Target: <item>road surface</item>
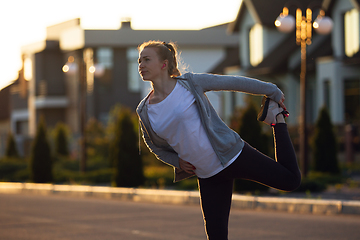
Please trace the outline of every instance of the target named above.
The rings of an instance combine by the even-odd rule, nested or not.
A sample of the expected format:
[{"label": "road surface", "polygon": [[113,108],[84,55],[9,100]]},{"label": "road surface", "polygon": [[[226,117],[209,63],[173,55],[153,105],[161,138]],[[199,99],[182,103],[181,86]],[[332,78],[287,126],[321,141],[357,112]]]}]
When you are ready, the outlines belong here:
[{"label": "road surface", "polygon": [[[110,240],[114,239],[135,240],[197,240],[206,239],[202,219],[201,211],[199,206],[164,205],[158,204],[129,202],[91,198],[77,198],[53,195],[47,196],[16,194],[0,194],[0,240],[24,239],[29,240],[83,240]],[[265,212],[232,210],[231,214],[229,232],[229,240],[246,239],[303,240],[360,239],[360,215],[336,215],[332,216],[301,214],[293,214],[277,212]]]}]

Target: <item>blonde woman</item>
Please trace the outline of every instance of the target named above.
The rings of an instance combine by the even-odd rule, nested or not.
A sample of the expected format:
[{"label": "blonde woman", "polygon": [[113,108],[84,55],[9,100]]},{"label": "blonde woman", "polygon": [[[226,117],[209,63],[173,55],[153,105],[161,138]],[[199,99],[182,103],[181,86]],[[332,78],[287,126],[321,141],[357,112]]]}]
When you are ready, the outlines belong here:
[{"label": "blonde woman", "polygon": [[[223,76],[219,75],[186,73],[182,75],[178,69],[176,44],[157,41],[145,42],[139,46],[139,73],[144,81],[151,81],[152,89],[149,93],[139,104],[137,110],[144,140],[151,152],[155,154],[157,158],[175,169],[175,181],[179,181],[194,175],[197,175],[206,232],[208,239],[228,239],[228,222],[232,198],[233,182],[236,177],[255,181],[270,187],[286,191],[292,191],[300,185],[301,177],[292,143],[290,139],[284,118],[288,113],[284,104],[284,94],[276,85],[250,78],[238,76]],[[275,142],[276,160],[269,158],[247,144],[237,133],[232,130],[222,121],[205,95],[206,91],[221,91],[221,90],[245,92],[251,94],[264,96],[263,105],[258,118],[273,128]]]}]

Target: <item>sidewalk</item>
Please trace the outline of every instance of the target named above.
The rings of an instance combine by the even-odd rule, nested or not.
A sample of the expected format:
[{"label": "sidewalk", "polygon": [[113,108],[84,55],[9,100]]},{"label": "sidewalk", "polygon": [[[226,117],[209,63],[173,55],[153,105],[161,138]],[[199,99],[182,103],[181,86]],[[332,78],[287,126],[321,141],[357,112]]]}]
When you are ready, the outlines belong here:
[{"label": "sidewalk", "polygon": [[[5,193],[9,194],[20,193],[47,195],[51,194],[56,195],[84,197],[93,197],[109,199],[122,200],[141,202],[149,202],[169,204],[199,205],[199,193],[196,191],[180,191],[168,190],[148,189],[126,188],[103,187],[93,186],[63,185],[24,183],[6,183],[4,182],[0,184],[0,193]],[[360,214],[360,201],[348,200],[325,200],[297,198],[279,197],[267,197],[247,196],[235,194],[233,196],[232,208],[240,209],[280,211],[292,213],[321,214]]]}]

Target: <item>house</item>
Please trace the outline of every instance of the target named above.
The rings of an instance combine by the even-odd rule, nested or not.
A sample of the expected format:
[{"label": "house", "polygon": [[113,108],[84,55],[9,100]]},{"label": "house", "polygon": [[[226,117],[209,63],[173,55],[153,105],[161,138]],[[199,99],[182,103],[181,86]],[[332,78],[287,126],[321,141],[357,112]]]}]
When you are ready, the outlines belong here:
[{"label": "house", "polygon": [[348,0],[339,0],[335,1],[324,1],[329,7],[330,15],[334,22],[333,30],[331,35],[332,41],[332,46],[333,53],[332,55],[317,59],[316,64],[317,73],[316,80],[316,100],[314,104],[318,110],[322,105],[326,105],[330,111],[332,120],[338,124],[360,124],[360,53],[359,49],[360,29],[360,20],[359,16],[360,6],[360,1]]},{"label": "house", "polygon": [[[336,124],[359,123],[360,117],[360,105],[359,30],[359,1],[349,0],[325,0],[320,2],[327,16],[331,17],[334,23],[332,32],[328,35],[320,35],[313,31],[312,44],[307,46],[306,70],[306,79],[307,83],[306,94],[307,103],[306,108],[307,122],[314,123],[320,108],[325,105],[329,109],[332,121]],[[288,124],[295,125],[299,124],[300,106],[300,82],[299,78],[301,67],[300,47],[296,45],[295,32],[283,33],[277,30],[274,23],[285,5],[289,3],[297,3],[302,10],[304,15],[307,7],[315,2],[306,0],[302,1],[292,1],[243,0],[236,20],[229,25],[229,32],[239,34],[239,65],[231,64],[223,68],[224,74],[235,74],[248,76],[275,83],[282,89],[286,97],[286,103],[291,116],[288,120]],[[243,104],[243,93],[225,93],[225,118],[229,117],[234,107]],[[295,15],[296,6],[292,5],[289,9],[291,15]],[[319,9],[313,8],[313,21]]]},{"label": "house", "polygon": [[[91,117],[107,124],[110,110],[114,105],[119,104],[126,106],[134,110],[139,102],[149,91],[149,84],[142,81],[138,73],[138,57],[137,46],[143,42],[150,40],[173,41],[179,46],[182,62],[187,64],[183,66],[185,71],[208,72],[224,60],[230,50],[238,47],[238,35],[227,35],[227,24],[207,28],[199,30],[133,30],[129,20],[123,21],[120,29],[115,30],[83,29],[80,24],[80,19],[74,19],[47,28],[46,40],[22,47],[23,65],[12,98],[15,104],[11,110],[11,128],[19,137],[30,138],[34,136],[40,116],[45,118],[48,128],[52,128],[59,122],[63,122],[69,126],[75,137],[80,137],[83,123]],[[208,96],[221,113],[221,96],[217,93],[210,93]],[[26,102],[22,102],[25,96]]]},{"label": "house", "polygon": [[0,107],[1,111],[0,112],[0,156],[4,155],[6,146],[7,138],[9,132],[10,126],[10,107],[11,109],[10,102],[10,85],[9,85],[0,90]]}]

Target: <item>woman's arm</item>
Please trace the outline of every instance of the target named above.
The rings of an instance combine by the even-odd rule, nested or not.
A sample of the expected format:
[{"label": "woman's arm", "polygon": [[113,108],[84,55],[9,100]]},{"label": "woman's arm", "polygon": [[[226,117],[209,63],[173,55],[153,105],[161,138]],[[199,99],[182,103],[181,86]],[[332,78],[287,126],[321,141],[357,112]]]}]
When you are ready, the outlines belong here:
[{"label": "woman's arm", "polygon": [[283,97],[283,93],[275,84],[258,80],[253,78],[238,76],[223,75],[207,74],[192,74],[194,82],[198,84],[203,88],[204,92],[209,91],[237,91],[255,95],[265,95],[270,98],[279,103]]},{"label": "woman's arm", "polygon": [[144,141],[150,151],[151,152],[160,160],[165,163],[174,167],[180,168],[178,154],[174,151],[169,149],[157,147],[152,141],[148,135],[147,131],[142,129],[144,128],[141,125],[141,129]]}]

